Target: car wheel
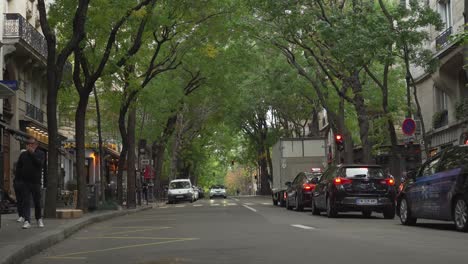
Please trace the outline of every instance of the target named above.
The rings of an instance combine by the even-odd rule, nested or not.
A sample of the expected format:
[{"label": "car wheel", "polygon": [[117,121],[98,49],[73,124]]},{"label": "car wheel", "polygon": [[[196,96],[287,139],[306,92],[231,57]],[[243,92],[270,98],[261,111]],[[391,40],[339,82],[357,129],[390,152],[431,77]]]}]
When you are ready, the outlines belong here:
[{"label": "car wheel", "polygon": [[363,212],[362,210],[362,215],[366,218],[370,218],[372,214],[372,211],[368,210],[364,210]]},{"label": "car wheel", "polygon": [[287,198],[286,201],[286,209],[288,210],[292,210],[292,206],[291,208],[289,201],[289,198]]},{"label": "car wheel", "polygon": [[411,216],[411,212],[408,205],[406,198],[403,198],[400,203],[400,220],[403,225],[415,225],[417,221],[417,219]]},{"label": "car wheel", "polygon": [[311,206],[312,210],[312,215],[320,215],[320,210],[316,207],[314,199],[312,198]]},{"label": "car wheel", "polygon": [[467,201],[460,197],[456,199],[454,211],[454,221],[456,226],[456,230],[464,232],[468,231],[468,208]]},{"label": "car wheel", "polygon": [[330,218],[334,218],[338,216],[338,213],[334,205],[333,205],[330,197],[328,197],[327,200],[327,217]]},{"label": "car wheel", "polygon": [[394,206],[390,206],[392,207],[385,208],[383,212],[383,215],[385,219],[394,219],[395,215],[395,208]]}]

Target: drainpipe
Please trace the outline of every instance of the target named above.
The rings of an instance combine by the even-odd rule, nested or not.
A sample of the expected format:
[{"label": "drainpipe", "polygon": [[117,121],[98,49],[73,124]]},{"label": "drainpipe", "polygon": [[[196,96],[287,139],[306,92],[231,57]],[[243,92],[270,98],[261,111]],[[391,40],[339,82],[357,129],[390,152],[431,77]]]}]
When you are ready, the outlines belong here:
[{"label": "drainpipe", "polygon": [[[463,16],[464,14],[464,19],[465,31],[468,31],[468,0],[464,0],[464,11]],[[464,65],[467,66],[468,66],[468,41],[465,41],[464,48]],[[468,68],[465,68],[465,75],[467,81],[468,79]]]}]

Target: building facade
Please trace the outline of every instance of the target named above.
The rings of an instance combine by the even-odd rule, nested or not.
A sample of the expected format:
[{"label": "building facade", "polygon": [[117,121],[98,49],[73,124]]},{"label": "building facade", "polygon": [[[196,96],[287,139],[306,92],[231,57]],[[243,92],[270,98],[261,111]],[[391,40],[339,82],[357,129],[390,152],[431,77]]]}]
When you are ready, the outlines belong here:
[{"label": "building facade", "polygon": [[429,73],[418,67],[412,67],[412,73],[415,80],[418,97],[421,107],[423,119],[425,126],[426,137],[430,155],[433,155],[445,147],[458,144],[464,144],[468,138],[468,105],[467,70],[463,67],[467,64],[468,48],[459,41],[454,41],[453,36],[462,32],[467,22],[465,15],[466,9],[465,0],[430,0],[426,3],[439,13],[444,25],[443,31],[437,31],[432,27],[428,29],[430,40],[425,46],[432,51],[434,57],[438,62],[438,66],[435,72]]},{"label": "building facade", "polygon": [[[0,112],[2,130],[1,143],[2,161],[1,180],[2,188],[8,193],[12,194],[12,184],[14,176],[14,166],[21,149],[25,147],[23,141],[30,136],[35,137],[39,142],[39,148],[47,154],[48,148],[48,138],[46,109],[47,103],[46,69],[47,43],[40,29],[39,14],[37,6],[37,0],[2,0],[0,6],[1,19],[0,30],[1,39],[0,43],[0,81],[10,89],[11,93],[1,97]],[[47,169],[43,170],[43,181],[47,179]],[[3,87],[3,92],[7,89]]]}]

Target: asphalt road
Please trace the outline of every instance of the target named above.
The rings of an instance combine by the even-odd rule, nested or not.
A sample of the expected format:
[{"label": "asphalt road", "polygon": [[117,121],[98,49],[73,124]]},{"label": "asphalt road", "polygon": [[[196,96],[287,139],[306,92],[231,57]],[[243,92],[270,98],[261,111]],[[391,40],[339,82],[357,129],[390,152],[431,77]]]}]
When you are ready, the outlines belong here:
[{"label": "asphalt road", "polygon": [[296,212],[272,206],[270,199],[258,197],[235,198],[208,200],[166,206],[96,224],[82,230],[68,239],[25,262],[29,264],[42,263],[52,264],[57,263],[110,263],[114,264],[127,263],[149,264],[196,263],[344,263],[364,264],[369,263],[425,263],[468,263],[468,234],[456,232],[450,222],[421,221],[416,227],[401,226],[398,220],[384,220],[380,214],[374,214],[372,218],[367,219],[358,214],[345,214],[336,219],[329,219],[324,216],[312,216],[310,211]]}]

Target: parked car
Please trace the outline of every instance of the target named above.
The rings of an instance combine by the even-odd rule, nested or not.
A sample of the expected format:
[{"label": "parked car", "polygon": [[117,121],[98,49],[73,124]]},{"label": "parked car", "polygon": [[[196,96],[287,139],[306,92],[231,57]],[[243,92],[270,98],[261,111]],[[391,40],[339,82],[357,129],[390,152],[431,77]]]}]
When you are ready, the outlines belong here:
[{"label": "parked car", "polygon": [[395,215],[395,202],[396,191],[394,186],[395,182],[391,176],[384,173],[382,167],[374,165],[350,165],[343,164],[335,166],[330,166],[324,173],[320,180],[317,184],[313,193],[312,204],[312,214],[317,215],[322,211],[326,211],[328,217],[336,217],[339,212],[357,211],[361,211],[364,216],[370,217],[373,211],[383,213],[385,219],[393,219]]},{"label": "parked car", "polygon": [[199,194],[199,199],[200,199],[204,198],[205,194],[204,196],[204,189],[198,186],[197,187]]},{"label": "parked car", "polygon": [[400,218],[401,223],[405,225],[415,225],[418,218],[450,221],[454,221],[457,230],[462,231],[468,231],[468,145],[462,145],[449,148],[438,154],[427,161],[422,165],[418,172],[410,174],[399,187],[399,192],[397,198],[397,213]]},{"label": "parked car", "polygon": [[289,211],[294,208],[297,211],[302,211],[306,205],[308,206],[311,204],[312,192],[320,178],[320,174],[316,174],[307,172],[300,172],[295,178],[292,182],[286,182],[287,189],[286,192],[286,207]]},{"label": "parked car", "polygon": [[212,198],[216,197],[223,197],[225,200],[227,197],[226,190],[224,186],[220,185],[215,185],[210,188],[210,192],[209,196],[211,200]]},{"label": "parked car", "polygon": [[194,192],[192,186],[192,185],[189,179],[176,179],[178,180],[174,180],[169,183],[168,194],[168,204],[175,203],[178,201],[187,201],[194,202],[195,198]]},{"label": "parked car", "polygon": [[198,187],[194,186],[192,186],[193,193],[194,197],[194,201],[197,201],[199,198],[199,191]]}]

